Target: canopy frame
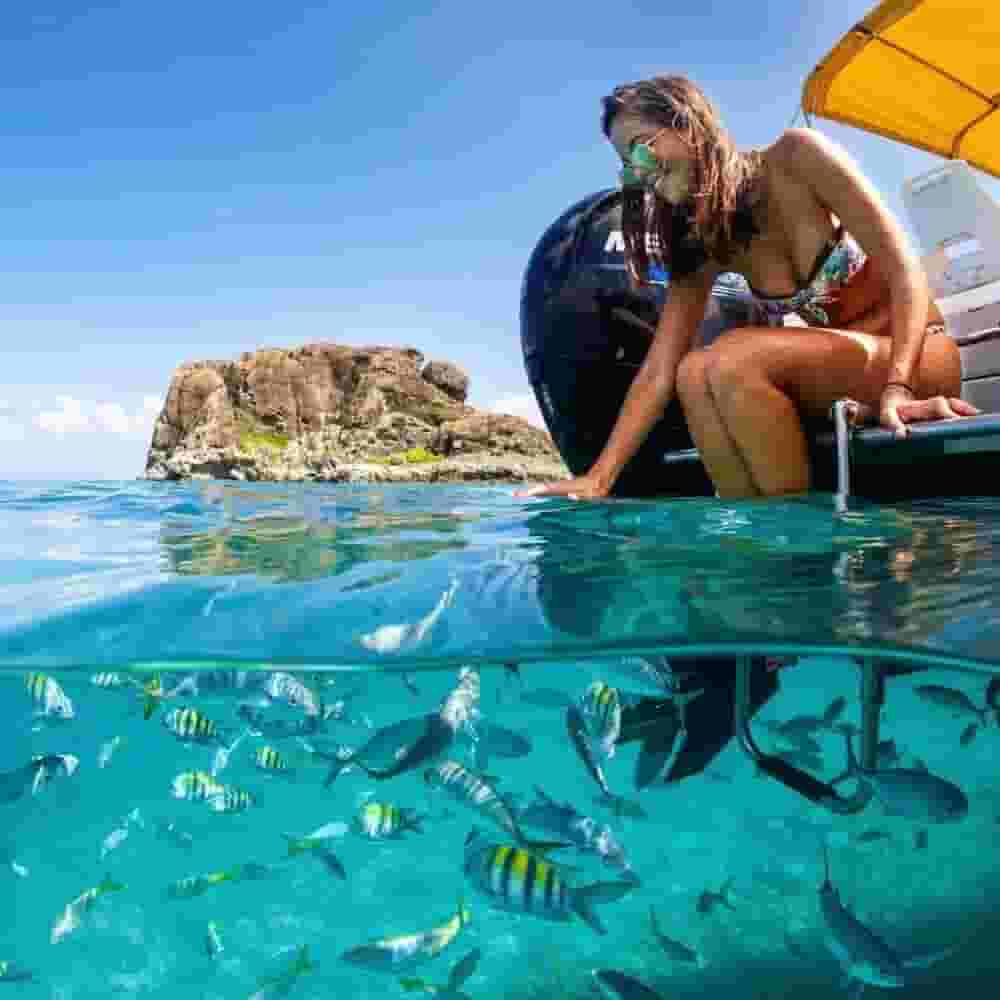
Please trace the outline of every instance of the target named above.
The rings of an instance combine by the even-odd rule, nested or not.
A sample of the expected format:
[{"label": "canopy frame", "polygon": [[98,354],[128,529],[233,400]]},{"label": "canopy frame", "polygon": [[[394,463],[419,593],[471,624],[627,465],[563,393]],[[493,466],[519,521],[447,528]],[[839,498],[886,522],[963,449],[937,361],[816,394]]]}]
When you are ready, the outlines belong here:
[{"label": "canopy frame", "polygon": [[[989,94],[887,36],[886,32],[906,16],[913,13],[925,4],[926,0],[882,0],[864,19],[853,26],[834,46],[808,76],[803,87],[800,106],[808,124],[811,115],[840,122],[949,159],[963,159],[984,172],[1000,178],[1000,163],[982,162],[982,158],[964,156],[961,151],[962,144],[970,132],[1000,111],[1000,93]],[[922,141],[917,136],[905,134],[882,125],[865,120],[829,104],[830,89],[837,78],[867,46],[874,43],[881,45],[922,67],[935,76],[985,104],[982,111],[960,125],[956,122],[956,130],[947,151]]]}]

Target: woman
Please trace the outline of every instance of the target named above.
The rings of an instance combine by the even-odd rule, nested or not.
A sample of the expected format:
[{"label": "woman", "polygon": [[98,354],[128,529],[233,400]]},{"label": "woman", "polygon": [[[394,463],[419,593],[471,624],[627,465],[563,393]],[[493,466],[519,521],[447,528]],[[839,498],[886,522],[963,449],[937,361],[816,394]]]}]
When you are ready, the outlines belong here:
[{"label": "woman", "polygon": [[[602,129],[622,160],[622,224],[627,268],[633,285],[644,285],[651,263],[670,272],[670,294],[660,316],[655,337],[630,388],[606,445],[586,475],[518,492],[519,496],[563,495],[592,499],[607,497],[621,471],[676,392],[704,464],[721,498],[733,498],[803,492],[811,488],[804,420],[826,417],[834,400],[855,399],[854,420],[875,419],[902,438],[911,422],[975,415],[980,411],[960,398],[960,355],[929,295],[926,279],[899,226],[870,184],[842,149],[811,129],[790,129],[765,151],[738,152],[707,97],[685,77],[665,76],[618,87],[604,102]],[[729,330],[706,349],[691,348],[715,278],[724,271],[742,274],[773,325]],[[807,327],[782,325],[789,313],[797,314]]]}]

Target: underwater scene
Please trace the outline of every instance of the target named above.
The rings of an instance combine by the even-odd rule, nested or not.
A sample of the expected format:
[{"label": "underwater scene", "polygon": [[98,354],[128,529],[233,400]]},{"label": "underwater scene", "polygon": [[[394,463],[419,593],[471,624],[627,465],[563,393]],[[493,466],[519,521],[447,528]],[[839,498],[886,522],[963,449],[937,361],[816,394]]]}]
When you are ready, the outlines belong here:
[{"label": "underwater scene", "polygon": [[990,498],[877,505],[819,494],[758,502],[518,500],[509,487],[136,482],[0,483],[0,751],[0,997],[388,998],[750,998],[876,996],[995,996],[1000,982],[1000,773],[999,506]]}]

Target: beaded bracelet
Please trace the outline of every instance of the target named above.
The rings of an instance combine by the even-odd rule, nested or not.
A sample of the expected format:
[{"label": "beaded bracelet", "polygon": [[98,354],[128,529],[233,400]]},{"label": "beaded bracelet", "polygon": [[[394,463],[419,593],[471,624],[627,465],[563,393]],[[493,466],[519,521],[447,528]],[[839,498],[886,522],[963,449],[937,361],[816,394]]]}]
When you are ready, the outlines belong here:
[{"label": "beaded bracelet", "polygon": [[886,383],[883,391],[891,387],[902,388],[906,390],[910,395],[911,397],[915,397],[915,392],[913,388],[905,382],[899,381],[890,381]]}]

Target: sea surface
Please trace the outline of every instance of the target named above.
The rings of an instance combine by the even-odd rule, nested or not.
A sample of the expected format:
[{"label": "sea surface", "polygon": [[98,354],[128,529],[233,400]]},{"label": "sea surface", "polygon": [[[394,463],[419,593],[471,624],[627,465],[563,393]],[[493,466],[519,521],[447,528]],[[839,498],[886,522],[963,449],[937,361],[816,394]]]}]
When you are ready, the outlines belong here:
[{"label": "sea surface", "polygon": [[[853,915],[900,959],[932,956],[929,968],[909,967],[895,997],[996,997],[1000,983],[1000,711],[1000,532],[1000,504],[988,498],[845,507],[827,494],[755,502],[518,500],[509,485],[455,486],[98,482],[0,483],[0,966],[0,997],[343,998],[721,998],[838,997],[850,995],[827,934],[819,894],[826,873]],[[762,772],[731,728],[737,674],[749,668],[761,698],[748,733],[760,751],[814,775],[848,801],[867,785],[848,771],[848,748],[861,753],[863,671],[884,676],[875,776],[926,774],[962,791],[968,808],[947,818],[889,809],[877,794],[856,812],[839,811]],[[446,759],[456,761],[496,790],[522,838],[570,845],[498,866],[483,886],[468,861],[468,840],[516,847],[516,835],[427,780]],[[547,865],[598,918],[547,919],[545,895],[517,886]],[[530,822],[545,802],[573,808],[590,850]],[[406,829],[366,837],[360,819],[378,805],[399,807]],[[409,963],[391,967],[387,946],[358,947],[398,936],[417,949]],[[206,779],[205,799],[175,797],[178,776],[194,772]],[[597,968],[632,976],[632,992],[601,993]],[[468,920],[413,943],[411,936],[445,927],[463,907]]]}]

